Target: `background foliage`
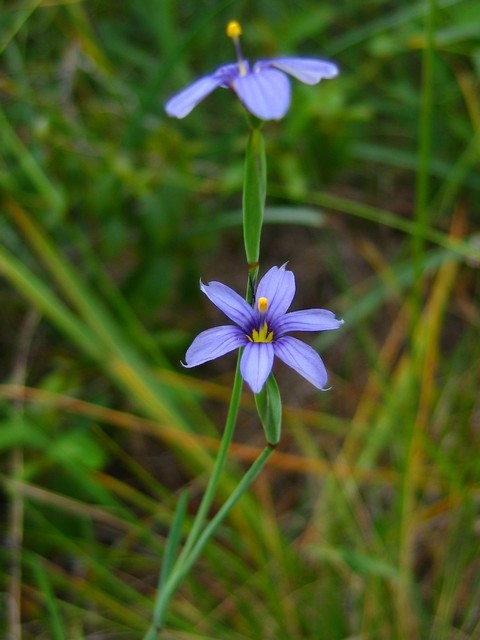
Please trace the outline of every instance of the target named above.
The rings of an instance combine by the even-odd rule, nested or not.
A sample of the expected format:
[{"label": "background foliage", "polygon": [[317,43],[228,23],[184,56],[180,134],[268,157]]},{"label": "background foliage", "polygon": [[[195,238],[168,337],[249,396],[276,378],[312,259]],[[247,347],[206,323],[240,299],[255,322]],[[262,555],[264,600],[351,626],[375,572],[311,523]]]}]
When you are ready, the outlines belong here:
[{"label": "background foliage", "polygon": [[[104,0],[7,0],[0,11],[0,234],[2,384],[0,388],[0,441],[4,547],[1,555],[2,625],[11,639],[140,638],[148,626],[162,550],[180,488],[190,486],[190,514],[194,513],[218,443],[234,368],[229,358],[185,375],[179,363],[192,337],[219,319],[198,291],[198,279],[218,279],[242,290],[245,278],[239,210],[247,126],[241,108],[227,91],[217,91],[184,121],[170,121],[163,112],[163,101],[191,80],[233,59],[223,26],[233,17],[244,23],[244,51],[249,58],[302,54],[335,59],[342,69],[339,78],[313,88],[294,83],[292,109],[283,121],[265,126],[269,179],[262,270],[288,260],[297,277],[297,307],[326,306],[345,319],[345,328],[314,343],[325,357],[333,389],[321,395],[280,367],[276,374],[286,404],[284,436],[272,462],[212,543],[173,603],[166,639],[474,639],[480,636],[479,485],[479,292],[480,8],[476,0],[335,1],[147,0],[121,3]],[[244,463],[253,459],[264,442],[249,392],[245,393],[231,464],[221,488],[227,496]]]}]

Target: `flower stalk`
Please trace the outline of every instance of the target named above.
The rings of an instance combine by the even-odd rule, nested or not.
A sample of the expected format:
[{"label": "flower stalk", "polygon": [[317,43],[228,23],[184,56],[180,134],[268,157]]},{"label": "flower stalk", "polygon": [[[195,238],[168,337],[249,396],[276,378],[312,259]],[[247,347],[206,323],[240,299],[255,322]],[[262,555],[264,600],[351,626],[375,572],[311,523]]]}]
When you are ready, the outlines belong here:
[{"label": "flower stalk", "polygon": [[[294,274],[283,266],[271,268],[256,285],[260,261],[260,246],[265,207],[267,182],[265,144],[261,129],[264,120],[278,120],[284,116],[290,105],[290,84],[287,74],[307,84],[315,84],[325,78],[333,78],[339,73],[335,63],[309,58],[281,58],[258,61],[251,66],[243,56],[239,39],[243,32],[238,22],[231,21],[227,27],[227,35],[233,40],[238,62],[220,67],[213,73],[197,80],[169,100],[165,106],[168,115],[182,119],[202,100],[218,87],[230,89],[238,98],[249,114],[251,128],[246,148],[242,202],[244,247],[248,268],[247,292],[244,299],[229,287],[219,282],[201,283],[201,290],[234,324],[205,330],[196,337],[187,351],[184,366],[193,367],[236,350],[238,355],[230,403],[219,451],[200,506],[181,550],[177,554],[187,507],[187,493],[182,495],[172,524],[155,603],[152,623],[143,640],[157,640],[163,628],[171,599],[220,525],[263,468],[280,439],[282,416],[281,394],[272,372],[274,355],[294,369],[319,389],[324,389],[327,381],[326,369],[318,353],[309,346],[287,334],[293,331],[317,331],[337,329],[342,323],[332,312],[322,309],[287,312],[295,293]],[[224,469],[239,410],[243,379],[254,393],[257,410],[268,444],[244,475],[214,517],[207,523],[208,515]]]}]

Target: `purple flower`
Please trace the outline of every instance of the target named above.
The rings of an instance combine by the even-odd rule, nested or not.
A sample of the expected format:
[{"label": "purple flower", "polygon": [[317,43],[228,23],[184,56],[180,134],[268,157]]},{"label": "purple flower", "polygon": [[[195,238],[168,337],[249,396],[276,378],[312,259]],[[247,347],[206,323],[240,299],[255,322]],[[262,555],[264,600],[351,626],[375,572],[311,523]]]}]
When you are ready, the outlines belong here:
[{"label": "purple flower", "polygon": [[343,324],[343,320],[337,320],[332,312],[324,309],[315,309],[287,312],[295,293],[295,281],[293,272],[284,267],[272,267],[259,282],[256,292],[254,307],[250,306],[243,298],[229,287],[219,282],[201,283],[201,290],[235,325],[220,326],[204,331],[197,336],[187,351],[185,367],[191,368],[243,347],[240,368],[242,376],[255,394],[260,392],[272,369],[275,356],[291,367],[319,389],[326,389],[327,373],[321,358],[314,349],[301,341],[287,334],[294,331],[320,331],[337,329]]},{"label": "purple flower", "polygon": [[227,34],[233,39],[237,54],[238,62],[219,67],[214,73],[200,78],[169,100],[165,106],[168,115],[179,118],[187,116],[196,105],[218,87],[229,88],[234,92],[247,110],[262,120],[276,120],[285,116],[290,104],[290,83],[286,73],[304,83],[312,85],[323,79],[330,79],[338,76],[338,68],[334,63],[319,59],[303,58],[279,58],[256,61],[251,69],[249,62],[242,57],[239,42],[242,27],[234,21],[227,26]]}]

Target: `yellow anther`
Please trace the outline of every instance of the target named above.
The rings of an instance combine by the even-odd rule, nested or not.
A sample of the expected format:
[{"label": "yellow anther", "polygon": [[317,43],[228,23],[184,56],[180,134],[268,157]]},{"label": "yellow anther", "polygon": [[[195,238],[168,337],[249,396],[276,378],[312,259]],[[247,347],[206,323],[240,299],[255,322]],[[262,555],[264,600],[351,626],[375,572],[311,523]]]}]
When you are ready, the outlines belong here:
[{"label": "yellow anther", "polygon": [[242,34],[242,29],[240,24],[236,21],[230,21],[227,25],[226,32],[228,37],[232,39],[237,57],[238,63],[239,72],[240,76],[245,76],[248,72],[248,66],[243,58],[240,42],[240,37]]},{"label": "yellow anther", "polygon": [[269,331],[268,327],[266,322],[258,329],[252,329],[252,335],[247,337],[250,342],[261,343],[269,343],[273,341],[274,336],[273,331]]},{"label": "yellow anther", "polygon": [[269,303],[268,299],[265,297],[260,297],[257,302],[257,307],[258,309],[261,313],[265,313],[268,309]]},{"label": "yellow anther", "polygon": [[238,21],[233,20],[228,23],[227,26],[226,30],[227,36],[233,39],[235,39],[242,35],[242,30],[241,26]]}]

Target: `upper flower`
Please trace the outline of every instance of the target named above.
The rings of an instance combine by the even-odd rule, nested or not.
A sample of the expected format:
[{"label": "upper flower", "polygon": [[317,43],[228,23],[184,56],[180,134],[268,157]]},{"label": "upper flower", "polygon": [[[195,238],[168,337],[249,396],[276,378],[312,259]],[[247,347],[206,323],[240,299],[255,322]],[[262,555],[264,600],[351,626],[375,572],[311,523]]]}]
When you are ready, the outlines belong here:
[{"label": "upper flower", "polygon": [[227,33],[233,40],[237,55],[237,62],[219,67],[215,72],[199,79],[170,99],[165,106],[167,114],[174,117],[183,118],[202,100],[218,87],[232,89],[247,110],[262,120],[276,120],[285,116],[290,104],[290,83],[286,73],[307,84],[313,85],[324,79],[330,79],[338,76],[338,68],[334,63],[319,59],[303,58],[279,58],[256,61],[251,69],[249,62],[243,58],[238,40],[242,32],[240,25],[234,20],[227,25]]},{"label": "upper flower", "polygon": [[249,305],[242,297],[229,287],[219,282],[201,283],[201,290],[235,325],[220,326],[202,332],[196,337],[186,353],[186,367],[193,367],[221,356],[244,346],[240,365],[241,375],[255,394],[260,392],[272,369],[275,356],[291,367],[319,389],[326,389],[327,373],[321,358],[314,349],[301,341],[286,334],[296,331],[320,331],[337,329],[343,324],[343,320],[337,320],[332,312],[324,309],[315,309],[287,312],[295,293],[294,273],[283,266],[271,268],[259,282],[253,306]]}]

